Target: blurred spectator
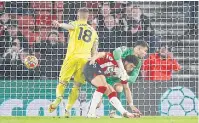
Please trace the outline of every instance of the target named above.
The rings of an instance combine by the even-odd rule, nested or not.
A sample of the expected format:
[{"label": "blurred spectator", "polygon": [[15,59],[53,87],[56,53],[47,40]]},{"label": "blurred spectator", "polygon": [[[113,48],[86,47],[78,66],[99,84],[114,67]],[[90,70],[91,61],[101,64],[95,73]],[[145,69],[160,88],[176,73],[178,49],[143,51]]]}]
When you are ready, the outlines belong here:
[{"label": "blurred spectator", "polygon": [[178,63],[176,59],[173,58],[173,54],[170,52],[168,47],[166,46],[168,45],[161,45],[160,49],[155,53],[150,55],[149,58],[144,61],[143,68],[143,73],[142,73],[145,80],[158,80],[156,81],[162,80],[164,81],[171,80],[172,76],[172,71],[178,71],[182,68],[181,67]]},{"label": "blurred spectator", "polygon": [[184,1],[184,10],[185,14],[184,17],[185,15],[185,20],[187,24],[189,29],[186,31],[185,30],[185,35],[189,34],[196,35],[198,34],[198,1]]},{"label": "blurred spectator", "polygon": [[9,21],[11,21],[10,18],[9,14],[7,13],[2,13],[0,17],[0,24],[4,25],[4,26],[10,23]]},{"label": "blurred spectator", "polygon": [[3,12],[5,7],[4,6],[4,2],[0,2],[0,13]]},{"label": "blurred spectator", "polygon": [[9,23],[10,25],[10,20],[11,22],[9,14],[4,12],[2,12],[0,16],[0,36],[5,36],[5,28],[6,28]]},{"label": "blurred spectator", "polygon": [[20,43],[19,38],[18,40],[17,38],[13,40],[12,43],[12,47],[11,47],[8,49],[7,50],[4,54],[3,57],[6,58],[10,58],[11,65],[12,64],[17,60],[19,59],[19,53],[21,46],[20,48]]},{"label": "blurred spectator", "polygon": [[4,70],[0,72],[2,73],[1,74],[5,76],[9,76],[10,75],[10,71],[13,65],[17,65],[18,60],[20,60],[19,56],[20,48],[21,48],[20,45],[20,41],[18,39],[14,39],[12,42],[12,46],[9,48],[7,50],[3,55],[3,60],[1,66],[1,70]]},{"label": "blurred spectator", "polygon": [[12,69],[11,78],[16,79],[14,78],[19,79],[33,79],[33,74],[34,70],[28,69],[26,68],[24,64],[24,60],[28,55],[32,55],[32,53],[33,53],[31,49],[25,48],[23,49],[21,49],[19,54],[19,58],[20,58],[17,62],[16,67],[12,66]]},{"label": "blurred spectator", "polygon": [[6,29],[5,36],[9,37],[11,42],[12,40],[18,38],[21,43],[20,42],[21,48],[28,48],[29,44],[28,46],[28,41],[22,34],[19,30],[17,26],[17,22],[12,20],[11,22],[10,20],[10,24],[9,22],[5,28]]},{"label": "blurred spectator", "polygon": [[133,7],[132,3],[128,3],[124,10],[124,13],[122,17],[122,23],[121,21],[123,28],[124,32],[125,30],[124,36],[127,37],[127,40],[133,42],[131,41],[136,42],[138,38],[138,30],[139,30],[143,29],[141,27],[141,10],[139,8],[135,7]]},{"label": "blurred spectator", "polygon": [[[111,6],[109,5],[112,3],[108,2],[102,2],[100,6],[99,5],[100,9],[98,15],[96,19],[97,19],[96,22],[97,20],[97,24],[100,28],[101,25],[103,27],[105,25],[104,21],[105,17],[112,15],[110,16],[112,16],[116,15],[113,13],[115,12],[111,10]],[[118,20],[119,19],[115,18],[116,24],[118,24]]]},{"label": "blurred spectator", "polygon": [[104,18],[104,22],[105,26],[103,27],[99,27],[97,31],[99,32],[99,38],[100,42],[99,47],[101,49],[103,49],[103,51],[110,52],[110,51],[112,52],[115,48],[116,47],[122,46],[121,45],[121,40],[119,39],[121,36],[121,32],[120,27],[116,25],[115,18],[114,16],[110,15],[105,17]]},{"label": "blurred spectator", "polygon": [[29,1],[7,1],[6,3],[5,1],[5,6],[6,10],[5,8],[6,13],[11,13],[16,14],[14,13],[21,14],[32,14],[35,12],[33,10],[29,8],[29,3],[30,5]]},{"label": "blurred spectator", "polygon": [[125,8],[125,13],[122,18],[122,22],[121,22],[123,26],[123,30],[126,31],[122,34],[126,37],[127,42],[135,42],[139,40],[143,40],[147,42],[148,43],[150,48],[149,50],[152,54],[155,50],[155,49],[158,45],[158,43],[160,39],[159,37],[155,35],[155,31],[154,28],[151,24],[150,20],[147,16],[142,13],[141,9],[137,6],[133,6],[132,3],[127,3],[126,7]]},{"label": "blurred spectator", "polygon": [[103,2],[99,12],[98,15],[97,22],[99,27],[104,25],[104,17],[109,16],[111,12],[111,8],[110,7],[109,2]]},{"label": "blurred spectator", "polygon": [[6,41],[9,40],[9,37],[4,37],[6,36],[2,35],[0,37],[0,58],[2,56],[8,47],[10,47],[10,42]]},{"label": "blurred spectator", "polygon": [[139,30],[138,34],[138,38],[139,40],[143,40],[147,42],[149,45],[149,49],[150,47],[149,51],[150,53],[154,53],[157,46],[158,48],[160,41],[160,36],[158,36],[155,34],[155,30],[152,24],[151,25],[151,21],[149,17],[143,14],[142,13],[140,17],[141,19],[141,30]]},{"label": "blurred spectator", "polygon": [[58,38],[58,33],[57,31],[53,31],[48,34],[48,37],[46,41],[41,41],[34,44],[34,50],[38,56],[38,52],[39,54],[41,59],[40,60],[40,64],[39,68],[41,73],[40,73],[39,77],[40,75],[42,79],[51,78],[57,79],[56,78],[59,73],[60,67],[63,61],[63,58],[66,52],[66,47],[64,43],[58,41],[59,37]]},{"label": "blurred spectator", "polygon": [[89,11],[89,13],[88,24],[89,24],[96,30],[98,24],[97,21],[97,17],[96,19],[97,15],[97,11]]}]

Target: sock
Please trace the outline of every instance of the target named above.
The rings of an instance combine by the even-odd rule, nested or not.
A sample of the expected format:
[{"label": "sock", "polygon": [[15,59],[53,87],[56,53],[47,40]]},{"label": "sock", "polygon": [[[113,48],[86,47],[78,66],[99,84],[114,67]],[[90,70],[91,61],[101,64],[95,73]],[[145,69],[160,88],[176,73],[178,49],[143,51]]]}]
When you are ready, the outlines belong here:
[{"label": "sock", "polygon": [[56,98],[54,102],[53,100],[53,107],[57,107],[59,105],[63,98],[65,89],[65,85],[64,85],[60,83],[57,85],[56,92]]},{"label": "sock", "polygon": [[[120,96],[122,92],[117,92],[117,97],[120,101]],[[112,105],[112,110],[110,111],[116,112],[116,108]]]},{"label": "sock", "polygon": [[74,104],[79,96],[79,88],[77,87],[73,87],[70,94],[68,98],[68,102],[66,106],[66,109],[67,111],[71,109]]},{"label": "sock", "polygon": [[102,97],[104,92],[106,91],[107,87],[103,86],[99,86],[95,92],[94,91],[93,97],[91,101],[91,102],[88,112],[90,114],[95,114],[96,112],[96,108]]},{"label": "sock", "polygon": [[123,115],[126,111],[127,112],[124,108],[121,103],[117,97],[117,93],[116,92],[112,92],[112,93],[108,95],[110,103]]}]

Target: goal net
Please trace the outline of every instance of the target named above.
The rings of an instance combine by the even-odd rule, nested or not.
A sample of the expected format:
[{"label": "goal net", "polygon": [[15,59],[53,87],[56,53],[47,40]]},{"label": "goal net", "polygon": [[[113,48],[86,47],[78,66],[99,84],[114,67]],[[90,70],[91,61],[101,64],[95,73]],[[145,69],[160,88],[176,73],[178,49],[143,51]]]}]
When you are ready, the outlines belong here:
[{"label": "goal net", "polygon": [[[143,65],[139,75],[135,83],[129,85],[132,92],[134,104],[145,116],[195,116],[199,114],[198,109],[198,15],[198,1],[184,2],[159,1],[147,2],[126,1],[120,2],[102,2],[92,1],[86,2],[58,1],[54,2],[44,1],[33,1],[29,2],[23,1],[9,1],[5,2],[1,1],[0,4],[0,116],[64,116],[64,109],[68,96],[73,85],[73,78],[70,82],[65,91],[64,100],[54,113],[48,113],[48,106],[56,97],[56,87],[58,82],[59,72],[64,58],[67,51],[68,35],[68,31],[61,28],[52,27],[52,21],[56,20],[62,23],[68,23],[77,19],[77,10],[82,7],[89,7],[89,16],[88,23],[98,32],[99,38],[99,51],[111,52],[116,48],[122,46],[133,47],[135,42],[145,40],[149,45],[148,55],[143,58]],[[81,89],[79,97],[71,111],[71,116],[85,116],[95,88],[87,82]],[[27,69],[24,65],[24,58],[31,53],[38,58],[39,62],[38,66],[34,69]],[[108,116],[112,108],[107,97],[103,97],[103,102],[101,106],[97,111],[98,115],[103,116]],[[153,62],[149,63],[152,68],[146,72],[156,73],[154,78],[153,74],[141,75],[146,71],[144,61],[148,59],[152,54],[156,54],[155,60],[150,58]],[[166,46],[172,57],[164,59],[158,59],[161,47]],[[120,99],[123,105],[127,110],[131,111],[127,103],[124,93],[122,93]],[[176,60],[181,68],[177,70],[169,67],[170,61]]]}]

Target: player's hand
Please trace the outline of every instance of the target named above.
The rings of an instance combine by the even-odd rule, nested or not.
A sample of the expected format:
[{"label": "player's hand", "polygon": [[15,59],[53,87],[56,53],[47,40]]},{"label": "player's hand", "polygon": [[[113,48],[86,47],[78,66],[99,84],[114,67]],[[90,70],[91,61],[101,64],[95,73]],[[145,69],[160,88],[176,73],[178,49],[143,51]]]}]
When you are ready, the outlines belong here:
[{"label": "player's hand", "polygon": [[58,21],[54,20],[55,21],[52,21],[53,26],[58,27],[62,26],[61,25]]},{"label": "player's hand", "polygon": [[94,65],[95,63],[96,58],[94,57],[93,56],[90,60],[89,65]]},{"label": "player's hand", "polygon": [[143,115],[142,114],[139,110],[139,109],[134,106],[131,106],[132,111],[138,115],[135,116],[139,117]]},{"label": "player's hand", "polygon": [[124,81],[128,80],[129,77],[126,71],[127,70],[123,70],[119,68],[115,68],[114,70],[116,77],[122,79],[120,80]]},{"label": "player's hand", "polygon": [[120,79],[123,81],[125,81],[129,79],[129,77],[126,71],[127,70],[123,70],[120,72],[121,76],[120,74]]},{"label": "player's hand", "polygon": [[120,78],[121,78],[122,73],[121,75],[121,69],[120,69],[117,67],[114,68],[115,77]]}]

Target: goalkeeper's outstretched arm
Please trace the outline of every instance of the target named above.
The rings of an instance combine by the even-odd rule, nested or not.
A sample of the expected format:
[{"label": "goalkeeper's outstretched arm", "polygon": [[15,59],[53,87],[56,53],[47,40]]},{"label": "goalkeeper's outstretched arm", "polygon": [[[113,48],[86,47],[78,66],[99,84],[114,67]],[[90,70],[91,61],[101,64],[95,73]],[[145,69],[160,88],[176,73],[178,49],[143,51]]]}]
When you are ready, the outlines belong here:
[{"label": "goalkeeper's outstretched arm", "polygon": [[116,48],[113,52],[114,59],[115,59],[117,63],[119,68],[120,68],[121,72],[124,73],[124,76],[128,75],[127,74],[125,68],[124,70],[124,66],[122,62],[122,54],[124,53],[127,48],[128,47],[120,47]]},{"label": "goalkeeper's outstretched arm", "polygon": [[52,24],[58,27],[63,28],[67,30],[73,30],[74,28],[74,26],[72,24],[60,23],[59,22],[54,20],[52,23],[54,23]]}]

